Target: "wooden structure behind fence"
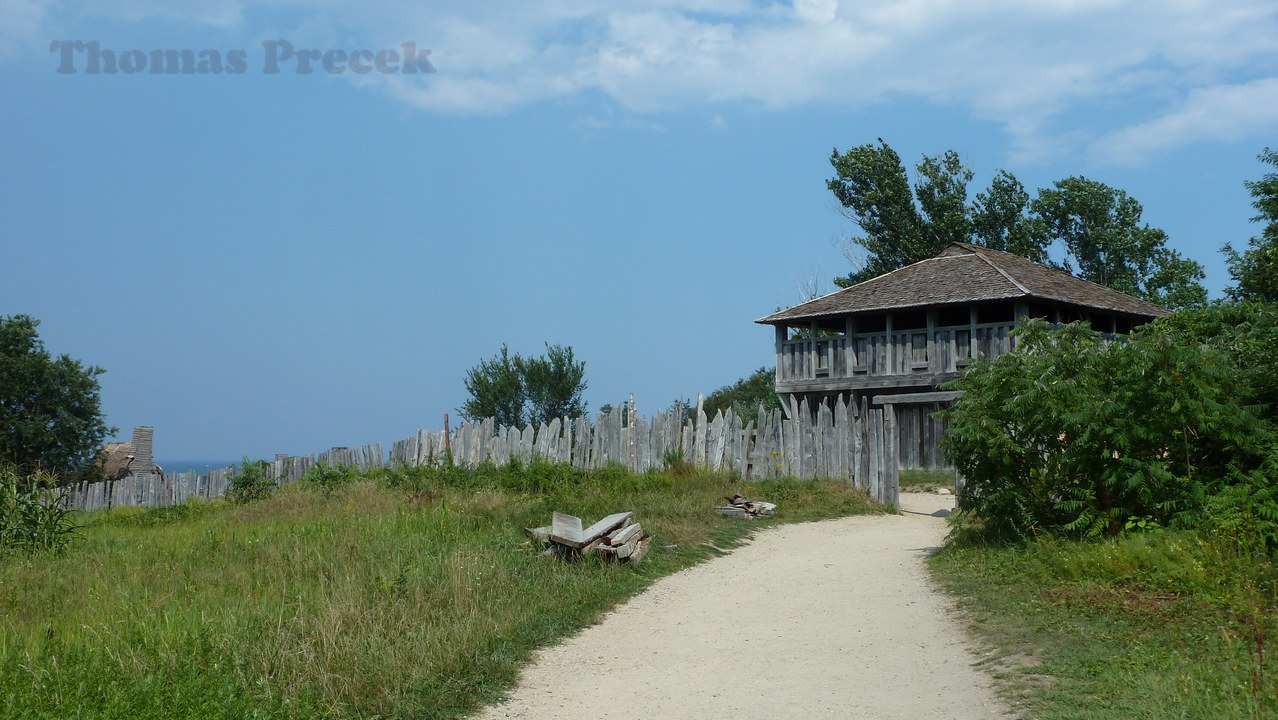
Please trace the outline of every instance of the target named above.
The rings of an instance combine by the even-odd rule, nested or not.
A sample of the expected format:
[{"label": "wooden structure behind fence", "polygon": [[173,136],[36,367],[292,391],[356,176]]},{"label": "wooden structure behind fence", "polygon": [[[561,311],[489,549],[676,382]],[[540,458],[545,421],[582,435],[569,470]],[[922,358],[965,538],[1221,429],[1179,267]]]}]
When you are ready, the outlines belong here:
[{"label": "wooden structure behind fence", "polygon": [[[896,411],[891,405],[871,408],[863,397],[859,405],[841,397],[811,408],[805,400],[796,400],[794,418],[760,408],[757,422],[745,422],[732,411],[708,417],[699,407],[690,421],[673,412],[660,412],[648,419],[636,414],[633,401],[590,422],[587,418],[561,419],[521,428],[497,425],[493,419],[466,421],[447,431],[420,430],[416,435],[391,444],[389,464],[411,466],[441,465],[450,462],[462,466],[542,461],[593,470],[615,464],[635,473],[660,470],[679,461],[701,469],[737,471],[743,478],[764,480],[781,477],[842,479],[862,487],[883,504],[898,504],[898,475],[903,453],[898,450]],[[89,510],[122,506],[168,506],[194,498],[212,499],[224,495],[237,469],[234,465],[202,476],[195,473],[132,476],[116,481],[72,486],[68,501],[72,509]],[[266,474],[280,484],[296,481],[320,463],[354,466],[364,471],[385,463],[381,443],[351,449],[339,447],[318,455],[298,456],[277,455]]]}]

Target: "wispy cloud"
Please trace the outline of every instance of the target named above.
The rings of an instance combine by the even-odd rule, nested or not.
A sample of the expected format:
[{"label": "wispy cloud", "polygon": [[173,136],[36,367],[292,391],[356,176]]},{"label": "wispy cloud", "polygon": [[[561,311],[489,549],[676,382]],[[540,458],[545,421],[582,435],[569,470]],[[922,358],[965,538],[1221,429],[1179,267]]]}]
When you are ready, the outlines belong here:
[{"label": "wispy cloud", "polygon": [[1148,121],[1111,131],[1092,145],[1092,154],[1119,163],[1135,163],[1153,154],[1178,148],[1200,141],[1233,141],[1270,132],[1278,126],[1278,78],[1267,78],[1241,84],[1227,84],[1194,89],[1168,112]]},{"label": "wispy cloud", "polygon": [[[545,100],[589,93],[604,95],[618,108],[638,113],[699,109],[722,114],[726,104],[743,103],[766,108],[805,106],[860,108],[902,95],[962,109],[975,117],[1003,124],[1017,151],[1027,156],[1092,149],[1100,154],[1125,141],[1124,163],[1172,145],[1273,132],[1278,121],[1247,98],[1273,106],[1272,84],[1278,76],[1278,6],[1270,0],[1038,0],[898,0],[873,4],[832,0],[794,0],[788,4],[735,0],[543,0],[490,0],[482,3],[394,0],[371,4],[346,0],[218,0],[214,2],[96,1],[91,11],[133,20],[148,15],[178,17],[216,27],[236,27],[247,18],[291,17],[292,29],[392,46],[409,38],[431,48],[438,73],[425,78],[372,77],[395,97],[425,111],[453,114],[498,114]],[[41,22],[35,0],[9,0],[0,19],[0,33],[18,34]],[[1128,105],[1122,119],[1084,110],[1114,100]]]}]

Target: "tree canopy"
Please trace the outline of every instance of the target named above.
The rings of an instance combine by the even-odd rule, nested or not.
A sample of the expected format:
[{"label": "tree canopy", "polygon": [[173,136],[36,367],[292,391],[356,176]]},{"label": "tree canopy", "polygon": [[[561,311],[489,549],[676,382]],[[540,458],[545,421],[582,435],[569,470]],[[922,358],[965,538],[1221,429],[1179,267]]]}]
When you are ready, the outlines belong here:
[{"label": "tree canopy", "polygon": [[705,398],[703,408],[707,415],[711,417],[718,411],[734,410],[737,416],[745,421],[757,421],[760,406],[769,411],[780,408],[780,403],[775,391],[775,368],[761,367],[749,375],[730,385],[720,387]]},{"label": "tree canopy", "polygon": [[[826,183],[839,202],[843,213],[864,233],[850,241],[865,250],[863,265],[835,283],[843,288],[935,255],[953,241],[967,242],[1013,253],[1048,264],[1146,300],[1173,308],[1205,303],[1202,267],[1166,246],[1166,233],[1141,222],[1142,206],[1123,191],[1083,177],[1067,178],[1032,196],[1012,174],[1000,169],[987,188],[968,200],[968,187],[974,176],[952,149],[936,157],[924,156],[915,167],[916,180],[912,187],[899,155],[881,139],[877,143],[853,147],[841,155],[836,148],[830,159],[837,175]],[[1049,248],[1065,258],[1060,264],[1050,261]]]},{"label": "tree canopy", "polygon": [[497,356],[481,362],[467,372],[464,384],[470,396],[458,410],[464,418],[475,420],[491,417],[500,425],[521,426],[546,422],[555,417],[577,417],[585,413],[584,392],[586,388],[584,361],[575,361],[572,347],[546,344],[546,355],[526,358],[510,352],[504,344]]},{"label": "tree canopy", "polygon": [[[1266,223],[1260,235],[1250,239],[1248,248],[1239,254],[1229,243],[1223,248],[1232,278],[1236,284],[1228,289],[1230,296],[1236,299],[1248,299],[1278,302],[1278,172],[1268,172],[1260,180],[1243,182],[1254,199],[1252,205],[1259,213],[1251,220]],[[1278,154],[1268,147],[1257,157],[1261,161],[1278,169]]]},{"label": "tree canopy", "polygon": [[21,471],[40,469],[62,474],[87,467],[104,438],[116,430],[106,426],[100,407],[100,387],[97,377],[105,371],[96,366],[87,366],[65,354],[55,358],[46,349],[36,330],[39,321],[28,315],[0,316],[0,462],[11,463]]}]

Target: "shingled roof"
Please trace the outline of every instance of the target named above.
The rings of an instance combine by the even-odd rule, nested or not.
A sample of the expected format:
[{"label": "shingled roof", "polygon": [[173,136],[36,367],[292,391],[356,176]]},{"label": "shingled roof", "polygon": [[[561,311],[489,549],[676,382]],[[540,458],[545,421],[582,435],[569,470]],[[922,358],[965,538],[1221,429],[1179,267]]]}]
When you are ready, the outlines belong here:
[{"label": "shingled roof", "polygon": [[880,310],[1007,299],[1028,298],[1048,300],[1144,317],[1158,317],[1171,313],[1167,309],[1010,253],[954,242],[936,256],[759,319],[757,323],[778,324],[792,321]]}]

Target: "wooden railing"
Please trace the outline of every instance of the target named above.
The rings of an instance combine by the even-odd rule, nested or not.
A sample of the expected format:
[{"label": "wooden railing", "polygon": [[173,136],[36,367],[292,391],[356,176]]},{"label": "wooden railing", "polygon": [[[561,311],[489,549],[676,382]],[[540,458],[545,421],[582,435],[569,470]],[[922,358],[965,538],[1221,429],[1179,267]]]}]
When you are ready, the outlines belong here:
[{"label": "wooden railing", "polygon": [[777,378],[779,382],[848,378],[911,375],[931,375],[957,372],[972,359],[979,356],[994,357],[1011,351],[1015,345],[1009,334],[1014,326],[1008,322],[987,324],[936,328],[929,334],[926,329],[899,331],[889,335],[882,332],[782,340],[779,344]]}]

